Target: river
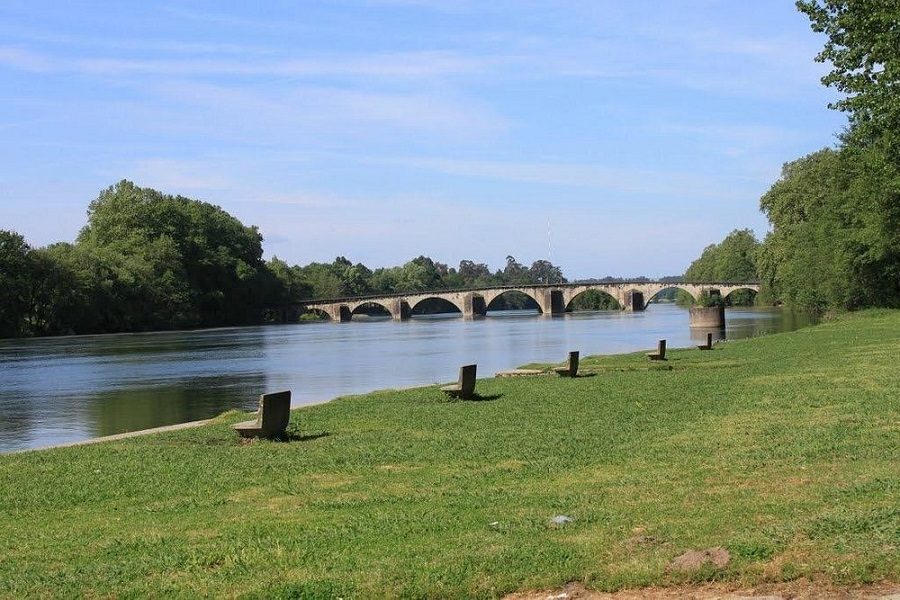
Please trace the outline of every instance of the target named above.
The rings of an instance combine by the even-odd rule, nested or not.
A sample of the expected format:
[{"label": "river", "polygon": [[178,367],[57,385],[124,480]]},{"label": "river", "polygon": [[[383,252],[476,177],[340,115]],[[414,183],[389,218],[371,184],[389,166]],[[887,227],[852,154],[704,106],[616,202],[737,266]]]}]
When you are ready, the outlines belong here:
[{"label": "river", "polygon": [[[530,362],[562,362],[569,350],[581,350],[582,356],[654,349],[659,338],[666,338],[671,349],[705,341],[705,333],[690,331],[687,310],[672,304],[651,304],[645,312],[610,311],[574,313],[552,318],[520,312],[492,313],[482,320],[467,321],[457,317],[420,317],[401,323],[373,318],[339,325],[330,322],[191,331],[64,337],[23,340],[0,340],[0,452],[32,448],[207,418],[229,409],[254,409],[259,393],[291,389],[295,407],[320,402],[339,396],[375,390],[453,381],[461,364],[477,363],[480,378]],[[808,318],[781,309],[727,309],[726,337],[733,339],[795,329],[811,323]]]}]

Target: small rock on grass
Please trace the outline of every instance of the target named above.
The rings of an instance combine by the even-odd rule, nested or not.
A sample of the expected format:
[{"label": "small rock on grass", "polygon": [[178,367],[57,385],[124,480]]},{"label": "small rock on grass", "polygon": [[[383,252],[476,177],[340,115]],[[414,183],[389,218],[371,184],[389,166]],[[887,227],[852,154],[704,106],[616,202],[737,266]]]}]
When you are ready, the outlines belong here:
[{"label": "small rock on grass", "polygon": [[573,521],[573,518],[565,515],[557,515],[551,519],[551,523],[557,526],[561,526]]}]

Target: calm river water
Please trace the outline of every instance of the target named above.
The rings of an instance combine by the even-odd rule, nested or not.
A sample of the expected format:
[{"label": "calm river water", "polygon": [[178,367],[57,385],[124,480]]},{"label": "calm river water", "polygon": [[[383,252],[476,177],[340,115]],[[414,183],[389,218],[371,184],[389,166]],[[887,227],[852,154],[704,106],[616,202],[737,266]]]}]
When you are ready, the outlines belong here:
[{"label": "calm river water", "polygon": [[[455,380],[459,365],[475,362],[482,377],[529,362],[562,362],[568,350],[581,350],[582,356],[654,349],[657,339],[666,337],[669,347],[685,347],[705,338],[705,332],[690,333],[687,310],[671,304],[653,304],[644,312],[590,312],[547,318],[534,314],[493,313],[483,320],[466,321],[458,317],[421,317],[402,323],[380,320],[217,329],[200,331],[65,337],[28,340],[0,340],[0,452],[37,447],[211,417],[231,408],[255,409],[258,393],[292,389],[294,406],[320,402],[342,395]],[[809,323],[808,318],[776,309],[729,309],[726,313],[728,339],[796,329]]]}]

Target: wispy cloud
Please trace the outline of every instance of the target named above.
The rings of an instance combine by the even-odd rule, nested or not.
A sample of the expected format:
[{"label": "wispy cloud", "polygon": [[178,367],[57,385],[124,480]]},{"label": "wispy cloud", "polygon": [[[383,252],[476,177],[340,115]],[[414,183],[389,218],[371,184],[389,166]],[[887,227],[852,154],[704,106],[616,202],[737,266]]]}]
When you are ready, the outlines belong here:
[{"label": "wispy cloud", "polygon": [[0,65],[4,65],[11,68],[29,72],[41,73],[48,72],[55,69],[55,61],[51,58],[41,53],[17,47],[7,46],[0,46]]},{"label": "wispy cloud", "polygon": [[630,194],[712,198],[724,200],[746,199],[746,193],[736,190],[730,180],[707,175],[686,173],[682,171],[658,170],[613,167],[602,164],[473,160],[437,158],[402,157],[398,158],[372,159],[377,163],[434,171],[459,176],[568,187],[581,187],[619,194]]},{"label": "wispy cloud", "polygon": [[77,58],[56,56],[20,48],[6,46],[0,48],[0,64],[21,70],[43,72],[52,71],[104,76],[132,75],[181,76],[209,77],[215,76],[262,77],[331,77],[420,78],[479,72],[486,70],[488,61],[451,52],[429,51],[340,56],[332,55],[291,59],[261,60],[230,60],[199,58],[161,59],[121,58]]}]

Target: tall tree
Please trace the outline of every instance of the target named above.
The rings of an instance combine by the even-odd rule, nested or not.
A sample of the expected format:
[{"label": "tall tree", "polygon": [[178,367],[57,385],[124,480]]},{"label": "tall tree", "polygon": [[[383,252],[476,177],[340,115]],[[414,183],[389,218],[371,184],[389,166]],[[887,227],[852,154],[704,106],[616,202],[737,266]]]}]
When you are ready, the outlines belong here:
[{"label": "tall tree", "polygon": [[22,235],[12,231],[0,230],[0,337],[8,337],[21,335],[26,331],[29,305],[29,291],[31,284],[32,272],[30,256],[31,249]]},{"label": "tall tree", "polygon": [[256,320],[266,299],[261,294],[261,278],[265,275],[262,257],[262,238],[256,227],[247,227],[217,206],[179,196],[166,195],[149,188],[141,188],[128,181],[122,181],[102,192],[90,206],[88,224],[79,235],[78,244],[108,253],[113,259],[117,279],[130,289],[124,291],[124,300],[130,307],[126,328],[150,328],[195,325],[205,326],[248,323]]},{"label": "tall tree", "polygon": [[828,39],[815,60],[830,63],[832,70],[821,79],[825,85],[833,87],[844,95],[830,106],[849,113],[851,127],[849,139],[864,145],[882,145],[896,161],[900,156],[900,39],[900,4],[895,0],[799,0],[796,7],[809,17],[813,30],[826,35]]}]

